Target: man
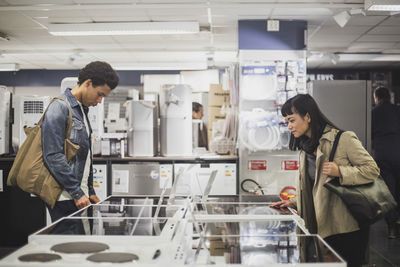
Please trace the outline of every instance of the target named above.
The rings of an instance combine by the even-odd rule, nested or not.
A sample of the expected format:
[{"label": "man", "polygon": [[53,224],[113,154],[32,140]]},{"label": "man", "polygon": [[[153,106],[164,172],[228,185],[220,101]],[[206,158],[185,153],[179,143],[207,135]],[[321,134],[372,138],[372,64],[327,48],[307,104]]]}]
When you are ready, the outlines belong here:
[{"label": "man", "polygon": [[[91,127],[87,115],[88,111],[88,107],[97,105],[105,97],[118,85],[119,79],[116,73],[108,63],[97,61],[88,64],[79,72],[78,79],[78,83],[73,89],[67,88],[61,97],[65,99],[67,102],[59,100],[52,103],[49,107],[42,124],[42,138],[43,158],[47,168],[63,189],[61,194],[53,209],[49,206],[47,206],[53,222],[93,203],[99,202],[93,187],[93,177],[91,143]],[[68,101],[72,114],[72,124],[69,138],[75,144],[79,145],[80,148],[76,156],[68,163],[63,150],[65,136],[68,123],[68,106]]]},{"label": "man", "polygon": [[400,215],[399,211],[400,179],[400,107],[390,103],[390,94],[388,89],[384,87],[379,87],[374,90],[374,98],[376,106],[372,109],[372,136],[374,151],[374,157],[380,169],[381,174],[393,196],[396,200],[398,204],[398,208],[389,213],[385,218],[388,226],[388,238],[392,239],[393,238],[400,237]]},{"label": "man", "polygon": [[[207,129],[205,125],[203,123],[202,127],[199,127],[198,135],[199,139],[198,147],[205,147],[208,151],[208,142]],[[200,103],[196,102],[193,102],[192,105],[192,119],[201,120],[203,117],[203,107]]]}]

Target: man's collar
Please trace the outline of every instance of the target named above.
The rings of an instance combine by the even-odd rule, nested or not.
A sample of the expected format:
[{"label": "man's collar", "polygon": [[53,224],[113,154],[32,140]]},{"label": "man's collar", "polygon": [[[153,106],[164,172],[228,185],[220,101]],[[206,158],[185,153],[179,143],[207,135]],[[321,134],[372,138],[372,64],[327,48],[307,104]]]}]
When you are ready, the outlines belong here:
[{"label": "man's collar", "polygon": [[74,95],[72,95],[71,90],[72,90],[71,88],[67,88],[64,93],[66,96],[72,108],[73,107],[79,106],[79,104]]}]

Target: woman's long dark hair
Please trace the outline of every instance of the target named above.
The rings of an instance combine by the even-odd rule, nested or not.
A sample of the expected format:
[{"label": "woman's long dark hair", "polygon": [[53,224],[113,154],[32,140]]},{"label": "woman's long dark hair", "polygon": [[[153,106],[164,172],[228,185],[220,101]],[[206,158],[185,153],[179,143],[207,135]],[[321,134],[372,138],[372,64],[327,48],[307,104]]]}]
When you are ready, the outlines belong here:
[{"label": "woman's long dark hair", "polygon": [[282,107],[281,112],[282,116],[285,117],[294,113],[296,113],[303,117],[307,114],[309,114],[311,120],[310,124],[311,130],[311,139],[304,135],[298,138],[295,138],[292,133],[291,136],[289,146],[290,150],[296,150],[300,149],[304,150],[309,153],[313,153],[319,144],[319,140],[323,133],[323,131],[326,125],[329,125],[335,128],[340,129],[330,122],[326,117],[320,110],[315,100],[308,94],[299,94],[287,100]]}]

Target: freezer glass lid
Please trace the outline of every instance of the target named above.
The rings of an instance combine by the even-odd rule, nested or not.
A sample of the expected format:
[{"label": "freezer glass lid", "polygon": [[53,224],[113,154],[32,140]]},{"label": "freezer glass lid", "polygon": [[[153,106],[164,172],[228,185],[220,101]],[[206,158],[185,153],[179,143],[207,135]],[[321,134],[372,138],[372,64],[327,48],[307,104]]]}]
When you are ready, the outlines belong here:
[{"label": "freezer glass lid", "polygon": [[[109,197],[99,203],[100,204],[123,204],[121,205],[130,204],[142,204],[146,202],[148,204],[150,203],[154,205],[158,205],[159,203],[160,197],[156,196],[126,196],[122,197],[118,196],[109,196]],[[174,205],[182,205],[186,202],[187,198],[185,197],[176,196],[174,200]],[[164,205],[168,205],[169,198],[170,197],[166,196],[162,199],[161,204]]]},{"label": "freezer glass lid", "polygon": [[167,222],[168,218],[147,218],[143,217],[139,218],[125,217],[101,217],[97,218],[89,217],[66,217],[38,232],[37,235],[91,235],[110,236],[114,235],[133,236],[159,236]]},{"label": "freezer glass lid", "polygon": [[228,235],[255,236],[280,235],[296,234],[296,229],[298,225],[296,220],[287,218],[287,220],[268,218],[270,219],[255,219],[249,218],[241,220],[229,220],[229,218],[226,218],[212,223],[212,219],[206,222],[202,221],[195,222],[200,225],[200,229],[205,229],[205,236]]},{"label": "freezer glass lid", "polygon": [[183,211],[186,209],[184,207],[175,205],[163,205],[159,206],[146,204],[99,204],[95,205],[92,205],[80,212],[77,212],[72,215],[72,217],[84,217],[88,216],[93,217],[173,217],[178,210]]},{"label": "freezer glass lid", "polygon": [[232,202],[209,202],[205,203],[197,203],[194,211],[195,213],[204,214],[221,214],[244,215],[294,215],[289,210],[283,211],[285,210],[280,210],[268,207],[270,203],[256,203],[236,202],[238,203]]},{"label": "freezer glass lid", "polygon": [[236,264],[264,266],[267,264],[287,264],[300,265],[308,263],[315,263],[315,266],[346,266],[343,260],[317,235],[270,235],[259,238],[256,236],[223,235],[225,236],[210,236],[199,239],[198,243],[193,248],[191,253],[187,253],[186,264]]}]

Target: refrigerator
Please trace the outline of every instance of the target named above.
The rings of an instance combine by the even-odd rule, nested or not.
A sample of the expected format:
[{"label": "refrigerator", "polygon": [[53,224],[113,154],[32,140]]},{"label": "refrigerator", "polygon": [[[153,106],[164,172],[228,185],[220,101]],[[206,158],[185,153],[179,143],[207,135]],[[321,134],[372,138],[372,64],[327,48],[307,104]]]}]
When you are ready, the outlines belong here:
[{"label": "refrigerator", "polygon": [[319,81],[313,81],[310,89],[310,93],[315,99],[323,114],[333,123],[338,127],[345,131],[354,131],[368,152],[371,153],[371,119],[372,93],[371,82],[364,80],[323,80]]},{"label": "refrigerator", "polygon": [[156,102],[150,101],[137,100],[128,101],[127,109],[128,117],[128,146],[129,156],[153,156],[157,154],[158,150],[158,109]]},{"label": "refrigerator", "polygon": [[164,156],[187,156],[192,155],[192,100],[191,98],[192,90],[190,86],[183,84],[179,84],[175,85],[165,85],[162,87],[162,91],[160,95],[160,109],[161,135],[161,154]]}]

